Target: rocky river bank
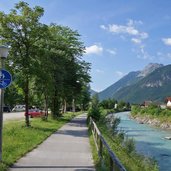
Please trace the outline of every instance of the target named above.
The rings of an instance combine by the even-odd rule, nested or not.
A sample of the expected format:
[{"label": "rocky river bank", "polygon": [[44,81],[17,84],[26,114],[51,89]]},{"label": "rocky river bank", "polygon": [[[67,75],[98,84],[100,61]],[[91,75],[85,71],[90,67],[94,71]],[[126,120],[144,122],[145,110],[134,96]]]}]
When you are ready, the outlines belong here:
[{"label": "rocky river bank", "polygon": [[170,129],[171,131],[171,123],[167,122],[161,122],[159,119],[155,118],[151,118],[148,116],[143,116],[135,115],[137,116],[132,117],[134,116],[130,116],[131,118],[135,120],[139,123],[142,124],[148,124],[152,126],[159,127],[163,129]]}]

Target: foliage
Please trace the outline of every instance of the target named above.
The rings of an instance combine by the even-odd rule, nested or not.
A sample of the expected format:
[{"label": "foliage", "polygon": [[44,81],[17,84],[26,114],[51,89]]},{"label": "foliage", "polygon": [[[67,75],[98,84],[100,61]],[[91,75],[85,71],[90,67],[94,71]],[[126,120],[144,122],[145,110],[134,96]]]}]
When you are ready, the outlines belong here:
[{"label": "foliage", "polygon": [[118,132],[117,128],[120,122],[120,118],[117,118],[113,116],[115,115],[111,114],[109,115],[104,118],[102,118],[104,119],[100,121],[102,122],[103,121],[104,122],[105,120],[105,123],[108,127],[108,129],[114,137],[115,134],[116,136]]},{"label": "foliage", "polygon": [[[39,21],[40,18],[43,14],[43,9],[39,7],[36,7],[33,9],[30,8],[27,3],[23,2],[19,2],[19,3],[15,5],[15,7],[9,14],[5,14],[2,12],[0,12],[0,36],[2,40],[2,41],[11,46],[10,53],[8,60],[12,62],[14,70],[16,73],[20,73],[20,77],[23,81],[19,83],[24,93],[25,99],[26,109],[26,113],[28,113],[29,103],[29,85],[31,76],[34,74],[36,66],[36,42],[44,36],[44,31],[43,26]],[[26,115],[26,123],[28,127],[30,124],[28,115]]]},{"label": "foliage", "polygon": [[69,121],[74,117],[81,113],[74,113],[68,112],[70,113],[66,113],[63,117],[61,117],[56,120],[49,119],[47,122],[42,121],[41,118],[35,118],[31,121],[33,126],[28,128],[24,126],[24,122],[22,121],[9,121],[4,125],[3,132],[3,155],[2,157],[3,161],[0,165],[0,171],[4,171],[15,162],[20,158],[26,154],[28,152],[37,147],[37,145],[44,141],[46,138],[58,129],[63,125]]},{"label": "foliage", "polygon": [[150,118],[158,118],[156,119],[160,120],[161,123],[168,122],[166,123],[171,123],[171,110],[169,109],[162,109],[158,106],[155,104],[151,104],[147,107],[141,107],[138,105],[133,105],[131,108],[131,115],[135,117],[135,116],[139,115],[137,116],[142,116],[147,117],[145,116],[150,116]]},{"label": "foliage", "polygon": [[137,105],[133,105],[131,108],[131,114],[134,115],[139,115],[137,114],[142,115],[150,115],[155,117],[159,117],[170,116],[171,118],[171,110],[167,109],[162,109],[158,106],[155,104],[151,104],[147,107],[141,107]]},{"label": "foliage", "polygon": [[99,103],[99,106],[105,109],[109,109],[107,110],[111,109],[115,109],[114,110],[119,112],[120,111],[126,111],[130,110],[131,107],[130,104],[123,101],[118,101],[114,99],[109,99],[111,98],[104,100]]},{"label": "foliage", "polygon": [[[37,6],[30,8],[28,3],[20,1],[15,6],[8,15],[0,11],[0,34],[1,42],[9,46],[10,46],[10,52],[7,63],[7,67],[11,72],[14,78],[14,82],[11,88],[7,89],[5,96],[9,96],[5,100],[6,105],[7,104],[13,105],[17,103],[23,104],[23,100],[26,105],[26,112],[27,114],[29,106],[36,105],[44,109],[47,117],[48,117],[48,108],[50,108],[54,118],[61,116],[61,109],[64,108],[64,102],[65,104],[65,109],[67,104],[71,106],[75,109],[76,102],[81,109],[85,109],[89,100],[88,85],[89,87],[90,77],[89,73],[90,69],[90,64],[84,61],[82,58],[85,48],[78,32],[73,30],[68,27],[58,25],[54,23],[49,25],[44,24],[39,21],[44,12],[43,8]],[[28,115],[26,114],[26,123],[28,127],[30,124]],[[11,100],[12,95],[14,100]]]},{"label": "foliage", "polygon": [[115,99],[109,99],[111,98],[107,99],[106,99],[100,102],[100,106],[104,108],[105,109],[112,109],[116,106],[114,105],[118,103]]},{"label": "foliage", "polygon": [[99,120],[100,119],[100,115],[101,111],[100,113],[99,102],[98,96],[96,93],[92,98],[90,107],[89,108],[88,113],[88,117],[91,117],[95,120]]}]

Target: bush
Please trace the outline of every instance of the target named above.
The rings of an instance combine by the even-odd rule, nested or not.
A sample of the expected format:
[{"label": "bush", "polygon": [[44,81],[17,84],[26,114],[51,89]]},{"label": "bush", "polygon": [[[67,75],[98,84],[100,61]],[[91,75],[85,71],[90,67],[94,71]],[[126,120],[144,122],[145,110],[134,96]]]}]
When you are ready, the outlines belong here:
[{"label": "bush", "polygon": [[127,151],[127,154],[130,154],[134,152],[135,154],[135,144],[134,140],[130,138],[126,138],[124,142],[124,146],[126,151]]},{"label": "bush", "polygon": [[92,116],[91,117],[95,120],[98,121],[100,118],[100,113],[101,113],[99,108],[97,107],[98,108],[94,107],[90,107],[92,108],[89,108],[88,113],[88,117]]},{"label": "bush", "polygon": [[140,106],[136,105],[132,105],[131,110],[132,115],[137,115],[140,111],[141,110]]}]

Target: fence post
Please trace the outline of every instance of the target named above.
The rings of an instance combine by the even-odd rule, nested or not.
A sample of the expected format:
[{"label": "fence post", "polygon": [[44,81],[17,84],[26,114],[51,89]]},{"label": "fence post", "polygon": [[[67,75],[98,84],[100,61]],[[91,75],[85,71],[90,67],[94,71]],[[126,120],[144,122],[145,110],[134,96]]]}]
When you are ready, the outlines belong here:
[{"label": "fence post", "polygon": [[100,144],[99,151],[101,157],[102,159],[102,151],[103,145],[101,139],[99,137]]},{"label": "fence post", "polygon": [[102,135],[101,134],[97,126],[93,120],[91,118],[92,126],[92,131],[94,140],[98,153],[98,154],[100,158],[101,165],[104,166],[103,159],[103,148],[106,148],[109,155],[109,171],[126,171],[126,169],[124,167],[120,162],[109,146]]}]

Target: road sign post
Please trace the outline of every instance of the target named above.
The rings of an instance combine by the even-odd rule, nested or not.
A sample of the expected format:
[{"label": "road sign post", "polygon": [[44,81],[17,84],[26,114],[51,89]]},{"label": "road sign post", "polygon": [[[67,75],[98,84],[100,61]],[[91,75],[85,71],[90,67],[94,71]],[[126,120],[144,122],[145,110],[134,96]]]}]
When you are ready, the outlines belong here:
[{"label": "road sign post", "polygon": [[0,72],[0,89],[3,89],[7,87],[11,84],[12,79],[11,74],[7,71],[3,69],[1,69]]},{"label": "road sign post", "polygon": [[11,80],[11,75],[5,70],[4,69],[4,61],[7,57],[9,48],[4,46],[0,46],[0,63],[1,61],[0,70],[1,68],[0,73],[0,161],[2,161],[2,136],[3,120],[3,114],[4,98],[4,88],[5,88],[10,85],[12,78]]}]

